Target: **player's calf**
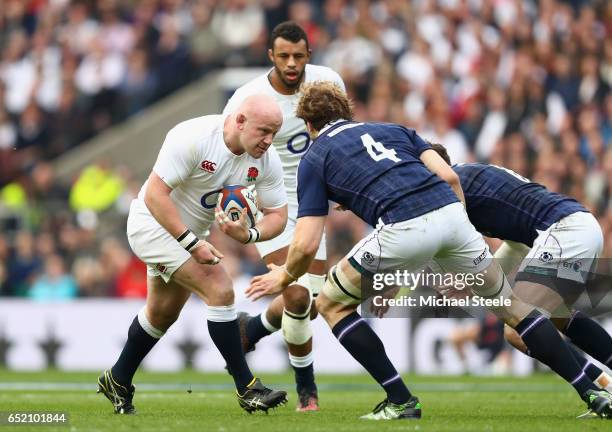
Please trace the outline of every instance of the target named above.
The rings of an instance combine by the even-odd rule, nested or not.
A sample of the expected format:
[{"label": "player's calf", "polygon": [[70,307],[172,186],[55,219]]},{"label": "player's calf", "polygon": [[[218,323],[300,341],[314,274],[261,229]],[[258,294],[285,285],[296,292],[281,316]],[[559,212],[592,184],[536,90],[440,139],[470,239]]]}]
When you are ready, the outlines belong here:
[{"label": "player's calf", "polygon": [[[255,345],[263,338],[281,329],[282,323],[283,313],[285,309],[285,301],[283,295],[279,295],[269,304],[266,310],[259,315],[250,318],[246,326],[244,338],[248,342],[244,345],[245,353],[255,349]],[[307,273],[299,278],[296,284],[307,288],[314,299],[321,292],[325,281],[325,275]],[[314,320],[318,314],[314,302],[310,301],[310,320]],[[300,298],[294,300],[299,304],[304,305],[303,300],[304,293],[297,292]],[[293,308],[289,307],[289,311],[297,312],[297,308]]]},{"label": "player's calf", "polygon": [[282,322],[282,326],[283,336],[286,342],[291,345],[298,345],[298,346],[306,344],[312,337],[312,332],[310,322],[310,308],[300,314],[296,314],[286,309],[283,313]]},{"label": "player's calf", "polygon": [[319,311],[324,317],[330,326],[334,335],[344,347],[370,374],[386,392],[387,398],[383,405],[390,408],[398,416],[403,407],[414,398],[386,354],[384,346],[380,339],[367,323],[356,311],[359,302],[358,283],[360,275],[344,258],[339,264],[331,269],[322,292],[317,298],[316,304]]},{"label": "player's calf", "polygon": [[588,378],[574,358],[567,344],[562,338],[551,321],[532,306],[523,302],[513,294],[506,278],[498,264],[494,262],[485,270],[484,276],[485,284],[477,290],[472,288],[475,293],[481,296],[493,299],[503,297],[510,300],[509,305],[501,301],[499,306],[489,309],[516,330],[528,349],[531,356],[547,365],[574,387],[583,400],[587,401],[587,391],[598,389]]},{"label": "player's calf", "polygon": [[137,369],[145,357],[165,333],[165,331],[155,327],[148,318],[148,313],[146,308],[142,308],[131,324],[128,330],[128,338],[119,357],[111,369],[110,375],[117,382],[126,387],[130,386],[134,375]]},{"label": "player's calf", "polygon": [[[612,390],[612,378],[605,372],[593,363],[592,363],[571,344],[568,343],[568,347],[574,358],[578,363],[581,369],[594,384],[601,388],[609,391]],[[507,325],[504,325],[504,338],[515,348],[527,355],[531,356],[531,353],[523,341],[515,330]]]},{"label": "player's calf", "polygon": [[[241,332],[244,331],[244,335],[241,334],[244,340],[243,349],[245,353],[249,352],[254,350],[257,343],[263,338],[279,330],[281,326],[282,312],[282,307],[278,313],[278,317],[274,317],[274,319],[270,319],[269,316],[271,312],[269,309],[256,316],[249,318],[245,326],[241,328]],[[282,296],[277,297],[282,300]]]},{"label": "player's calf", "polygon": [[291,285],[283,294],[285,305],[282,317],[282,326],[283,336],[288,346],[290,364],[294,370],[296,382],[296,388],[298,395],[297,411],[312,410],[318,410],[318,396],[314,376],[312,345],[312,332],[310,322],[311,299],[309,290],[298,285]]}]

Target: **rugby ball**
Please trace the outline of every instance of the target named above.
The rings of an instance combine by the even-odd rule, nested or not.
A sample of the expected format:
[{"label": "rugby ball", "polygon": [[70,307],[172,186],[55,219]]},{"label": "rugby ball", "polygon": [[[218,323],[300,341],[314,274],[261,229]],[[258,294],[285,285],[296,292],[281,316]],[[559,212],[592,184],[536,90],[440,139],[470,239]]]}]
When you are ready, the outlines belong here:
[{"label": "rugby ball", "polygon": [[218,205],[231,221],[238,221],[241,215],[242,209],[247,208],[247,221],[249,228],[254,227],[258,219],[258,213],[256,192],[254,190],[241,185],[230,185],[224,187],[220,192],[218,196]]}]

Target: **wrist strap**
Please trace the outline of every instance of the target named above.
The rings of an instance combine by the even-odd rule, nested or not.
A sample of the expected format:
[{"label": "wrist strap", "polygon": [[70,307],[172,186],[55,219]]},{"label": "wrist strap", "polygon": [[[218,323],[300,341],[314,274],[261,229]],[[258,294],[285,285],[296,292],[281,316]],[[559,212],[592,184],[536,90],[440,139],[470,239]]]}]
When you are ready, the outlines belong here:
[{"label": "wrist strap", "polygon": [[293,275],[287,270],[286,265],[283,265],[282,267],[284,271],[292,280],[292,282],[296,281],[299,279]]},{"label": "wrist strap", "polygon": [[181,247],[183,247],[189,253],[195,246],[199,242],[199,238],[188,229],[180,235],[177,239]]},{"label": "wrist strap", "polygon": [[260,238],[260,233],[258,229],[256,228],[250,228],[249,231],[249,236],[245,244],[258,242]]}]

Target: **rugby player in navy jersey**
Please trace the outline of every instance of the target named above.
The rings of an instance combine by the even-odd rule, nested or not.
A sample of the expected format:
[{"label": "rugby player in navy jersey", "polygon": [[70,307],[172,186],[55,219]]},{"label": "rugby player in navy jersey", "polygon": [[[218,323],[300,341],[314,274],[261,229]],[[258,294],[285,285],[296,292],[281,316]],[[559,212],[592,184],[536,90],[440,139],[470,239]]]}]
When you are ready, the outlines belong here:
[{"label": "rugby player in navy jersey", "polygon": [[376,420],[421,418],[421,403],[410,392],[386,354],[382,342],[356,310],[362,299],[360,286],[361,276],[395,269],[418,270],[433,259],[448,272],[475,274],[484,283],[475,290],[477,295],[490,299],[511,299],[510,303],[501,300],[491,310],[518,331],[533,356],[547,365],[570,383],[591,409],[601,415],[612,415],[610,394],[597,388],[584,374],[552,322],[534,308],[515,297],[502,270],[492,257],[482,237],[470,223],[462,203],[464,199],[458,176],[432,148],[412,130],[393,124],[352,122],[352,107],[345,93],[333,83],[320,82],[305,85],[295,114],[306,122],[313,143],[301,160],[298,172],[298,221],[286,263],[281,267],[270,265],[270,273],[254,278],[246,293],[252,299],[280,292],[305,272],[319,245],[331,200],[350,210],[376,229],[357,244],[350,253],[331,269],[323,289],[316,301],[316,306],[339,341],[385,390],[387,396],[373,411],[361,418]]},{"label": "rugby player in navy jersey", "polygon": [[[603,248],[603,233],[598,223],[591,213],[573,198],[548,191],[544,186],[533,182],[506,168],[478,163],[453,165],[453,169],[459,176],[466,201],[466,209],[471,222],[478,231],[487,236],[502,239],[504,243],[495,254],[506,274],[510,274],[519,266],[515,285],[513,289],[517,296],[548,311],[553,324],[577,346],[607,367],[612,367],[612,338],[599,323],[581,312],[573,309],[572,305],[585,290],[585,283],[594,262],[600,255]],[[611,388],[610,377],[575,350],[573,351],[585,374],[603,388]],[[526,353],[531,354],[514,329],[506,327],[505,336],[511,344]],[[431,146],[451,166],[450,159],[444,147],[438,143]]]}]

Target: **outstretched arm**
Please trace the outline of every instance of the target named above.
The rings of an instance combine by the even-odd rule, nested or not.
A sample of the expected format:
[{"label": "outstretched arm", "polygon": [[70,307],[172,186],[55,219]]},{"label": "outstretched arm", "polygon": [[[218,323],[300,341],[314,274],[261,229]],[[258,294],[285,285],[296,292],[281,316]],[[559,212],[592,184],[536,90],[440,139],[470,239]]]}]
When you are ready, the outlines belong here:
[{"label": "outstretched arm", "polygon": [[258,276],[252,279],[251,284],[245,291],[247,296],[253,300],[257,300],[263,296],[282,292],[285,288],[295,281],[306,272],[315,256],[324,231],[326,216],[306,216],[298,219],[292,243],[290,246],[286,263],[282,267],[271,264],[269,267],[271,271],[264,275]]}]

